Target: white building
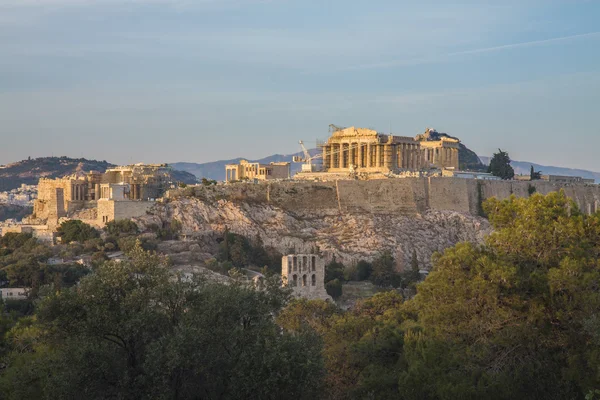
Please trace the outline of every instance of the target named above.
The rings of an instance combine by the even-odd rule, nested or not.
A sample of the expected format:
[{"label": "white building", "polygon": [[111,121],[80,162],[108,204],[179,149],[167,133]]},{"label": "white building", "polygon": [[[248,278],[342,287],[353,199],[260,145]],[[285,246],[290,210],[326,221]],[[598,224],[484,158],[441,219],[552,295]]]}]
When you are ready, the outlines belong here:
[{"label": "white building", "polygon": [[3,301],[6,300],[26,300],[30,289],[28,288],[0,288],[0,297]]}]

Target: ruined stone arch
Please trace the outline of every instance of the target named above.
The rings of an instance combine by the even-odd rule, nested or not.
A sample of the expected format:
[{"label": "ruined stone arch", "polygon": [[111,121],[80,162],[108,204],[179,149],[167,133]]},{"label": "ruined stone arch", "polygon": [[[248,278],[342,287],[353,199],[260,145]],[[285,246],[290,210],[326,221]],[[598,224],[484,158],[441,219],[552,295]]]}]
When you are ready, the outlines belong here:
[{"label": "ruined stone arch", "polygon": [[305,273],[302,277],[302,286],[307,286],[307,276]]},{"label": "ruined stone arch", "polygon": [[311,279],[311,284],[312,286],[316,286],[316,274],[312,274]]}]

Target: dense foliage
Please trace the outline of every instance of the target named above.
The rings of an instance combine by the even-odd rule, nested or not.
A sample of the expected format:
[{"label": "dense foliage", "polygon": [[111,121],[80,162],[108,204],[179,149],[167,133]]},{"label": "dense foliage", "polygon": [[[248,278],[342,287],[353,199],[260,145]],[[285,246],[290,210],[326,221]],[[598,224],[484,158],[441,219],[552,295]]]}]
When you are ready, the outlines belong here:
[{"label": "dense foliage", "polygon": [[60,236],[62,243],[80,242],[84,242],[91,239],[98,238],[100,235],[98,231],[90,225],[83,222],[79,220],[68,220],[61,223],[57,230],[59,236]]},{"label": "dense foliage", "polygon": [[232,233],[226,230],[223,239],[219,245],[219,251],[218,258],[220,262],[230,263],[231,267],[242,268],[253,266],[260,268],[266,267],[267,270],[273,273],[281,273],[281,262],[282,254],[275,249],[270,247],[265,247],[259,235],[258,234],[253,242],[244,236]]},{"label": "dense foliage", "polygon": [[118,219],[110,221],[106,224],[104,229],[108,234],[116,236],[123,235],[133,235],[138,233],[139,229],[136,223],[129,219]]},{"label": "dense foliage", "polygon": [[[482,205],[495,231],[480,245],[462,243],[434,256],[433,269],[426,280],[416,285],[416,295],[408,300],[393,287],[396,278],[402,288],[412,286],[419,276],[417,255],[413,252],[409,271],[396,275],[392,254],[384,252],[371,263],[364,262],[353,270],[390,289],[358,302],[346,312],[325,301],[287,300],[287,293],[269,278],[261,291],[236,282],[229,286],[169,274],[164,259],[144,251],[138,243],[132,247],[130,263],[103,263],[91,274],[82,278],[77,287],[50,291],[36,307],[34,316],[27,316],[28,311],[14,308],[0,317],[0,354],[6,367],[0,374],[0,392],[10,399],[95,398],[207,398],[416,399],[593,399],[600,391],[600,213],[586,216],[561,192],[544,196],[534,193],[528,198],[490,199]],[[7,236],[0,243],[10,254],[36,244],[28,236]],[[328,283],[343,282],[347,271],[336,261],[326,268]],[[228,258],[236,242],[251,255],[253,245],[231,235],[227,240]]]},{"label": "dense foliage", "polygon": [[222,285],[208,282],[199,277],[172,276],[166,267],[167,261],[136,246],[130,254],[131,261],[126,263],[105,263],[92,274],[82,279],[77,289],[67,289],[50,295],[41,302],[34,317],[21,320],[8,334],[11,352],[6,359],[8,367],[0,380],[0,392],[7,394],[7,399],[68,399],[72,398],[99,399],[236,399],[245,398],[280,399],[283,392],[292,398],[313,399],[318,393],[322,371],[320,360],[320,341],[310,333],[290,334],[277,327],[273,319],[288,297],[276,281],[268,282],[262,292],[242,284]]},{"label": "dense foliage", "polygon": [[527,199],[489,200],[484,206],[495,232],[488,237],[484,245],[460,244],[435,257],[433,270],[426,280],[418,285],[418,294],[403,304],[400,297],[392,292],[377,295],[344,313],[322,304],[301,301],[291,305],[280,315],[280,324],[289,329],[316,331],[324,340],[327,398],[428,399],[582,399],[600,387],[600,290],[600,214],[585,217],[563,193],[553,193],[546,196],[535,194]]}]

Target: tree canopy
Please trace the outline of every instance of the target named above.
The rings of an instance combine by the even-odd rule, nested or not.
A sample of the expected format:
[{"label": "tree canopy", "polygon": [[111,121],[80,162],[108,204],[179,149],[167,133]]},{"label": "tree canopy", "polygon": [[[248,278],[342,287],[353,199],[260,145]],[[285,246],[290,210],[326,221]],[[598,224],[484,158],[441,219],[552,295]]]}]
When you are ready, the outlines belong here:
[{"label": "tree canopy", "polygon": [[[489,199],[482,206],[494,231],[479,244],[461,243],[433,256],[433,268],[427,278],[410,289],[417,294],[409,299],[387,282],[387,291],[357,301],[347,311],[325,301],[289,300],[287,291],[271,276],[260,290],[235,280],[229,285],[212,283],[199,276],[183,276],[170,272],[166,259],[143,250],[139,242],[132,247],[127,263],[104,262],[70,288],[48,285],[33,314],[15,319],[18,308],[6,304],[0,318],[0,356],[5,367],[0,373],[0,392],[8,399],[84,398],[89,399],[230,399],[246,398],[375,399],[440,400],[463,399],[594,399],[600,391],[600,213],[586,215],[562,192],[545,195],[534,193],[528,198]],[[391,282],[394,262],[392,255],[384,252],[373,262],[371,279]],[[24,248],[37,248],[34,240],[25,236],[10,236],[0,241],[9,258]],[[331,265],[327,272],[331,282],[344,279],[339,265]],[[414,251],[408,275],[416,277],[420,263]],[[410,276],[398,274],[403,282]]]},{"label": "tree canopy", "polygon": [[294,398],[314,399],[320,387],[322,369],[319,340],[310,334],[292,334],[282,331],[273,321],[288,296],[275,282],[268,283],[262,292],[241,283],[225,285],[208,282],[200,277],[189,277],[171,274],[166,267],[167,261],[136,246],[130,253],[131,262],[122,263],[106,262],[91,275],[82,279],[77,287],[54,293],[43,300],[34,317],[15,326],[9,334],[13,350],[8,359],[8,367],[0,380],[0,392],[9,394],[8,399],[78,398],[95,399],[235,399],[246,398],[279,399],[282,393]]},{"label": "tree canopy", "polygon": [[514,170],[510,164],[511,160],[507,152],[498,149],[498,152],[493,154],[488,168],[488,172],[493,174],[493,175],[505,180],[513,179],[515,174],[514,175]]},{"label": "tree canopy", "polygon": [[57,230],[58,233],[63,243],[78,242],[82,243],[90,239],[98,238],[100,236],[98,231],[90,225],[83,222],[79,220],[68,220],[61,223]]}]

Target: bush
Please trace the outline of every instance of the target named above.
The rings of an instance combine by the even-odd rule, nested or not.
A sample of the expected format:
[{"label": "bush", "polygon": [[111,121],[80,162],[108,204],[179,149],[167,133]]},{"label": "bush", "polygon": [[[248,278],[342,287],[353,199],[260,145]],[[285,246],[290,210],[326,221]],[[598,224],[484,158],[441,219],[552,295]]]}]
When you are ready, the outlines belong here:
[{"label": "bush", "polygon": [[270,272],[277,273],[281,273],[281,259],[282,255],[275,249],[271,247],[265,248],[261,239],[257,234],[253,244],[249,239],[244,236],[233,233],[226,230],[223,240],[219,243],[219,249],[218,260],[224,262],[231,262],[234,267],[239,268],[254,266],[261,268],[266,266]]},{"label": "bush", "polygon": [[208,186],[215,185],[218,183],[216,182],[218,181],[205,178],[202,178],[201,182],[203,186]]},{"label": "bush", "polygon": [[372,264],[364,260],[361,260],[357,263],[356,268],[356,280],[361,281],[368,280],[370,277],[372,273],[373,269]]},{"label": "bush", "polygon": [[177,220],[172,220],[169,222],[163,222],[161,227],[156,224],[151,224],[147,227],[153,232],[156,233],[157,238],[161,240],[172,240],[177,238],[178,234],[182,229],[182,223]]},{"label": "bush", "polygon": [[384,251],[378,258],[373,261],[372,268],[373,269],[371,274],[370,279],[375,285],[383,287],[399,287],[401,283],[401,277],[395,270],[395,261],[390,251]]},{"label": "bush", "polygon": [[337,299],[341,296],[343,292],[342,285],[341,281],[338,279],[333,279],[335,280],[328,281],[325,286],[327,292],[333,299]]},{"label": "bush", "polygon": [[64,222],[58,227],[57,231],[63,243],[78,242],[82,243],[88,240],[100,237],[98,231],[91,226],[79,220],[70,220]]},{"label": "bush", "polygon": [[343,263],[337,262],[334,257],[334,260],[325,266],[325,283],[337,279],[343,282],[344,278],[344,273],[345,267]]},{"label": "bush", "polygon": [[0,237],[0,246],[4,247],[10,250],[15,250],[25,245],[29,240],[33,238],[31,233],[16,233],[10,232]]},{"label": "bush", "polygon": [[115,220],[108,222],[104,228],[105,231],[111,235],[119,236],[124,235],[137,234],[139,231],[137,224],[131,220],[127,219],[118,219],[120,220]]}]

